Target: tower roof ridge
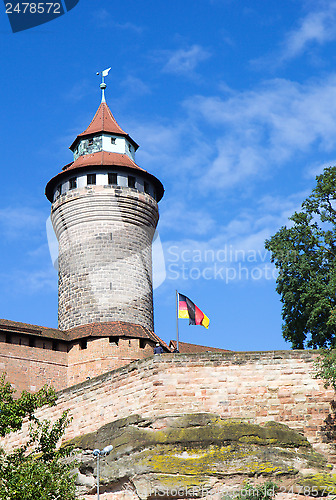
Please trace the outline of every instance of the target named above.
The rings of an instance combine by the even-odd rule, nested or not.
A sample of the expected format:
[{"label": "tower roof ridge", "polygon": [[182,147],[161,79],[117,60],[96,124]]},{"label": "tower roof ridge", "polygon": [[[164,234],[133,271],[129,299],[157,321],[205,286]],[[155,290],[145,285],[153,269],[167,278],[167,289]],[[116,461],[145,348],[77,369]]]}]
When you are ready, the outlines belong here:
[{"label": "tower roof ridge", "polygon": [[119,126],[116,120],[106,102],[102,102],[99,107],[91,122],[87,128],[83,133],[79,134],[79,137],[87,135],[98,132],[106,132],[127,135],[125,131]]},{"label": "tower roof ridge", "polygon": [[70,147],[72,151],[79,139],[88,136],[98,133],[104,132],[117,135],[121,135],[126,137],[134,144],[135,150],[139,147],[137,143],[120,127],[106,102],[101,102],[91,122],[84,132],[78,135],[75,140]]}]

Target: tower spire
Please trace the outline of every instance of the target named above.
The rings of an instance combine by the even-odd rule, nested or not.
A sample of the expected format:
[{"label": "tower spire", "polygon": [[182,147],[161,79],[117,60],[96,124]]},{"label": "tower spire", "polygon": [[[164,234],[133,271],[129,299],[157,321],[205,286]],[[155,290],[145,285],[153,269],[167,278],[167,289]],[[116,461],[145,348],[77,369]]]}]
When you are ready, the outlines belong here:
[{"label": "tower spire", "polygon": [[101,81],[100,87],[102,91],[102,94],[101,103],[105,103],[106,102],[105,97],[105,90],[107,86],[105,82],[105,77],[109,75],[108,74],[111,69],[111,67],[101,72],[97,72],[97,76],[101,74],[102,78],[102,83]]}]

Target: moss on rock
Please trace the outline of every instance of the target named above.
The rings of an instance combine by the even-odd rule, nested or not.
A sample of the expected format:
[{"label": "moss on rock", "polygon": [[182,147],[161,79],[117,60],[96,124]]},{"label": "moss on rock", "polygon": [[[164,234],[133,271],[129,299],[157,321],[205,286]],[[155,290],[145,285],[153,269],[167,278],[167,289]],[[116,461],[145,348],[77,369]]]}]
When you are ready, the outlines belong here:
[{"label": "moss on rock", "polygon": [[[75,438],[69,443],[84,450],[104,447],[111,443],[114,448],[111,454],[101,461],[101,474],[104,479],[104,484],[115,484],[122,479],[127,478],[135,483],[162,486],[172,488],[189,488],[209,484],[209,477],[213,482],[226,480],[233,477],[240,477],[242,482],[246,477],[261,476],[273,478],[279,476],[292,478],[299,477],[299,468],[316,471],[315,484],[319,475],[327,472],[327,460],[321,455],[315,452],[305,437],[280,423],[270,422],[262,426],[235,419],[225,419],[213,414],[188,414],[144,419],[137,414],[103,426],[96,432]],[[90,457],[92,468],[96,467],[94,460]]]},{"label": "moss on rock", "polygon": [[303,491],[309,491],[313,494],[315,492],[317,493],[314,496],[317,494],[321,496],[333,495],[336,494],[336,474],[330,474],[321,472],[323,473],[310,474],[299,479],[298,484],[303,487]]}]

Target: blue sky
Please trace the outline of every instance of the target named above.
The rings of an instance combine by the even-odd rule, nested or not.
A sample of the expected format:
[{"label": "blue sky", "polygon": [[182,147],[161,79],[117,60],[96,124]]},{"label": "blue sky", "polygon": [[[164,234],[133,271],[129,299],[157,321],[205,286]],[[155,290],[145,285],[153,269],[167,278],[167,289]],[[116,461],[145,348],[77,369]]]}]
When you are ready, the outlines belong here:
[{"label": "blue sky", "polygon": [[165,254],[166,280],[155,291],[155,324],[157,334],[167,341],[175,336],[175,289],[189,296],[211,319],[209,330],[190,326],[186,320],[180,320],[180,340],[236,350],[264,350],[290,348],[281,335],[281,303],[275,291],[274,272],[264,248],[264,240],[275,232],[300,205],[314,185],[315,177],[325,166],[336,164],[336,1],[262,0],[245,1],[223,0],[191,0],[123,1],[81,0],[71,12],[45,25],[13,35],[3,8],[0,16],[1,58],[0,62],[2,123],[1,140],[0,228],[1,232],[0,318],[57,327],[57,275],[51,264],[45,229],[51,206],[44,196],[45,183],[73,158],[68,148],[77,134],[85,130],[100,103],[99,78],[94,73],[111,66],[108,78],[107,101],[118,122],[140,145],[136,158],[138,164],[161,179],[166,189],[160,208],[159,233]]}]

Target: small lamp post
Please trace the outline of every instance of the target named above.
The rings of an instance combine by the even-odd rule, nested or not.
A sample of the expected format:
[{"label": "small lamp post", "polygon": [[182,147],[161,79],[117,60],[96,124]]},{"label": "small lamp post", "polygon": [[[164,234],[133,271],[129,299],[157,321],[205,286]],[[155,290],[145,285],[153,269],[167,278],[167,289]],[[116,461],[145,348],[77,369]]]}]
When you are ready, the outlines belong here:
[{"label": "small lamp post", "polygon": [[102,450],[97,449],[93,450],[93,454],[96,458],[97,456],[97,500],[99,500],[100,496],[99,492],[100,474],[100,457],[105,456],[106,456],[112,451],[113,447],[114,446],[110,445],[108,446],[107,446]]}]

